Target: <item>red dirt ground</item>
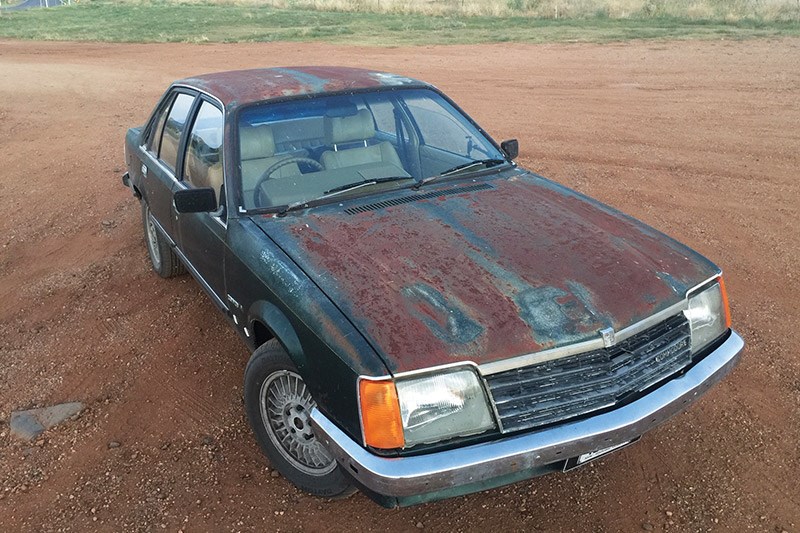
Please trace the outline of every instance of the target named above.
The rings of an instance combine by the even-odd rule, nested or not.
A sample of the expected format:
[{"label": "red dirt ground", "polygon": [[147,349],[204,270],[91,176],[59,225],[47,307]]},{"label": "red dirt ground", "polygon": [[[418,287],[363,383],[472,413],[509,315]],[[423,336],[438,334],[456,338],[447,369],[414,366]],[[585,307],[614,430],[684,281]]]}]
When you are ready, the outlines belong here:
[{"label": "red dirt ground", "polygon": [[[0,531],[243,530],[462,530],[685,531],[716,530],[797,531],[800,526],[800,342],[797,307],[800,255],[800,39],[733,42],[638,42],[603,45],[501,45],[403,48],[361,48],[318,44],[142,45],[0,42],[0,247]],[[335,503],[306,496],[272,473],[250,435],[241,406],[241,380],[249,353],[190,276],[164,281],[150,271],[142,238],[139,205],[121,185],[125,128],[142,123],[169,81],[198,72],[287,64],[340,64],[385,69],[432,81],[453,97],[497,138],[519,137],[522,164],[632,214],[699,250],[725,268],[734,324],[749,343],[741,366],[697,405],[623,451],[571,473],[551,475],[498,490],[402,510],[383,510],[361,495]],[[89,406],[79,420],[51,429],[35,444],[20,444],[8,435],[10,411],[76,400]]]}]

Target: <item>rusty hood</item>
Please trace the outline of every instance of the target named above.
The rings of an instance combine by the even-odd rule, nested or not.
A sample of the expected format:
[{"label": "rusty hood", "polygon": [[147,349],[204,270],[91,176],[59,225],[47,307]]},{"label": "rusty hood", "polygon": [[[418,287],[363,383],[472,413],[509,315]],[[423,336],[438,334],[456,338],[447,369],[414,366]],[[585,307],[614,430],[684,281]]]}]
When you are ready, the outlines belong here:
[{"label": "rusty hood", "polygon": [[688,289],[718,273],[717,267],[698,254],[657,231],[606,206],[538,176],[514,171],[482,181],[448,183],[413,191],[407,190],[375,197],[319,207],[281,218],[272,216],[256,217],[256,222],[312,278],[370,342],[393,373],[463,361],[481,364],[595,338],[603,328],[611,327],[618,331],[682,300]]}]

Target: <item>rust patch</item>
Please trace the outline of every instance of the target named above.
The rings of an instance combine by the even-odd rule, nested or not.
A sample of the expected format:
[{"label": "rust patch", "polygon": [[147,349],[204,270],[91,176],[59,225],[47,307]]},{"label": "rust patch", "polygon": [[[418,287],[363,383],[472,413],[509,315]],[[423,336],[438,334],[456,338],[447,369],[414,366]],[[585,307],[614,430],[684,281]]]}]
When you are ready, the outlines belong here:
[{"label": "rust patch", "polygon": [[449,344],[467,344],[471,342],[482,333],[482,327],[468,317],[463,307],[429,285],[422,283],[416,283],[402,288],[401,292],[406,299],[407,308],[410,314],[422,322],[439,338]]},{"label": "rust patch", "polygon": [[517,175],[514,179],[493,179],[494,189],[439,197],[354,215],[345,214],[342,207],[331,205],[280,219],[262,219],[258,221],[345,312],[380,353],[393,373],[464,360],[484,363],[592,338],[605,326],[619,330],[679,301],[687,288],[706,279],[718,271],[714,265],[682,245],[632,219],[542,179]]},{"label": "rust patch", "polygon": [[219,98],[226,107],[234,107],[267,100],[292,96],[311,95],[330,92],[365,89],[377,87],[416,86],[429,86],[420,81],[388,73],[347,67],[316,67],[310,66],[243,70],[214,73],[190,77],[176,82],[203,90]]}]

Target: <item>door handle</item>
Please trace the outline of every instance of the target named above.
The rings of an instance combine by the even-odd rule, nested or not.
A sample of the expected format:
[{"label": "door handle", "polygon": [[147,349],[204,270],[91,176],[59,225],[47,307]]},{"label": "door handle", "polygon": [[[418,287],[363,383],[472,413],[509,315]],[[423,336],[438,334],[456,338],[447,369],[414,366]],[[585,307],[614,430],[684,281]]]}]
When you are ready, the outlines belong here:
[{"label": "door handle", "polygon": [[147,166],[144,164],[142,164],[141,167],[141,169],[143,177],[146,177],[147,175]]}]

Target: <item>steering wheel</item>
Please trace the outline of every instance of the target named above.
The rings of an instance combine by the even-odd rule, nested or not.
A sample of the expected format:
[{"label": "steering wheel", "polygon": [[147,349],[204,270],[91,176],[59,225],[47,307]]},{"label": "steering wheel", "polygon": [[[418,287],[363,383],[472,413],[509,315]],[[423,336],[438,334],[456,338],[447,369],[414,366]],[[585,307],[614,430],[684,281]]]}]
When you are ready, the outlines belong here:
[{"label": "steering wheel", "polygon": [[315,168],[315,171],[320,171],[325,169],[320,163],[313,159],[306,157],[289,157],[289,158],[281,160],[271,165],[261,174],[256,183],[253,194],[253,201],[255,206],[262,206],[261,199],[261,187],[264,182],[271,179],[271,175],[275,173],[279,169],[293,163],[305,163]]}]

